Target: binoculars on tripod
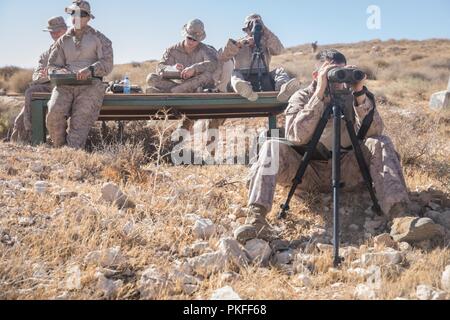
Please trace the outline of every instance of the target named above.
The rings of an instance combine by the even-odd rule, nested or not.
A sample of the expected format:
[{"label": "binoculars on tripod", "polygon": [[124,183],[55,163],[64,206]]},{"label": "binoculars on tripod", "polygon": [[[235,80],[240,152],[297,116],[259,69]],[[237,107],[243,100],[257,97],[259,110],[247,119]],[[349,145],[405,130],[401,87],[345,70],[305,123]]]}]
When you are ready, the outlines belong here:
[{"label": "binoculars on tripod", "polygon": [[329,71],[328,75],[328,79],[330,82],[339,83],[343,83],[354,84],[359,82],[363,80],[366,76],[365,72],[359,69],[353,68],[336,68]]}]

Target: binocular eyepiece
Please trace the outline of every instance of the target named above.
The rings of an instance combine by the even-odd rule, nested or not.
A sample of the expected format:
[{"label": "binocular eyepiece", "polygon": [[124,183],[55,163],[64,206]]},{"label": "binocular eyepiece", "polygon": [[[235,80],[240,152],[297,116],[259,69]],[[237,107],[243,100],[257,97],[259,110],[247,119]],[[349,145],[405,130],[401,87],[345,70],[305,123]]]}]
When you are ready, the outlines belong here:
[{"label": "binocular eyepiece", "polygon": [[366,76],[365,72],[361,70],[353,68],[337,68],[330,71],[329,71],[328,75],[328,79],[330,82],[339,83],[343,83],[354,84],[359,82],[363,80]]}]

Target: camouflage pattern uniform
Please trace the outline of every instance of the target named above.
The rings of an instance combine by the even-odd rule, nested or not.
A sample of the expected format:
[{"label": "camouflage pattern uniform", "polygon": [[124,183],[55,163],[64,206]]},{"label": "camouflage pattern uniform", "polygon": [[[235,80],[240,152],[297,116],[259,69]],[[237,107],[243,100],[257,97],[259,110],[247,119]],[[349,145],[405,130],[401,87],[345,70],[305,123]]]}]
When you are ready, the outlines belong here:
[{"label": "camouflage pattern uniform", "polygon": [[15,120],[14,126],[11,138],[11,141],[18,142],[22,142],[29,143],[31,140],[32,120],[31,119],[31,100],[33,93],[49,93],[52,91],[52,87],[48,78],[49,77],[41,77],[41,72],[47,68],[48,60],[52,47],[40,56],[38,67],[34,71],[32,78],[33,82],[29,88],[25,92],[25,102],[24,106],[19,114]]},{"label": "camouflage pattern uniform", "polygon": [[[379,113],[375,111],[374,120],[363,144],[362,149],[374,183],[374,187],[383,212],[389,215],[395,215],[394,211],[400,206],[404,208],[409,202],[406,185],[399,157],[390,138],[383,134],[383,123]],[[300,165],[302,158],[289,144],[281,140],[266,142],[262,149],[260,160],[251,168],[250,181],[249,204],[260,206],[271,212],[276,184],[290,187]],[[305,145],[310,141],[322,115],[325,107],[324,103],[314,95],[315,87],[311,85],[308,89],[298,91],[291,99],[289,107],[286,111],[286,135],[289,142],[298,145]],[[297,190],[316,190],[320,192],[331,192],[332,170],[332,160],[327,161],[312,161],[307,170],[303,182]],[[344,190],[350,191],[364,189],[363,181],[354,152],[352,151],[343,154],[341,163],[342,169],[342,180],[345,184]],[[364,118],[374,107],[374,103],[367,97],[365,104],[354,107],[355,113],[355,131],[359,129]],[[320,141],[328,150],[332,150],[333,121],[330,120]],[[264,167],[269,163],[271,158],[279,159],[279,167],[276,174],[270,175],[264,174]],[[342,144],[344,148],[351,146],[351,142],[343,122],[342,127]]]},{"label": "camouflage pattern uniform", "polygon": [[[250,69],[252,63],[253,53],[253,48],[248,45],[245,45],[240,48],[235,40],[229,39],[229,40],[225,47],[221,56],[221,60],[226,61],[232,59],[234,60],[234,71],[232,75],[231,82],[232,87],[236,92],[236,84],[243,81],[249,83],[245,79],[245,75],[239,70],[246,69]],[[284,51],[284,47],[278,37],[263,24],[263,35],[261,43],[267,67],[270,71],[270,65],[272,56],[280,55]],[[282,85],[286,83],[291,79],[283,68],[278,68],[270,72],[270,75],[275,82],[275,90],[280,91]],[[256,18],[261,19],[260,15],[252,15],[246,18],[246,23],[244,31],[250,21]]]},{"label": "camouflage pattern uniform", "polygon": [[[66,144],[73,148],[84,148],[90,130],[98,118],[105,92],[105,86],[99,78],[93,78],[93,85],[73,86],[62,85],[54,88],[51,99],[48,105],[49,111],[47,118],[47,127],[54,145],[58,147]],[[84,30],[80,38],[75,37],[75,30],[71,29],[57,41],[49,59],[49,73],[56,72],[62,69],[74,73],[91,66],[94,70],[94,77],[103,77],[108,75],[113,70],[113,50],[111,41],[105,36],[88,25]],[[70,118],[70,125],[67,131],[67,118]]]},{"label": "camouflage pattern uniform", "polygon": [[[167,49],[160,62],[157,67],[156,74],[150,74],[147,79],[147,84],[151,87],[153,87],[165,93],[193,93],[202,88],[208,86],[212,87],[214,84],[213,74],[216,70],[217,66],[217,56],[212,48],[202,43],[199,44],[195,51],[189,54],[185,51],[183,42],[181,42]],[[197,75],[190,79],[183,80],[178,83],[174,81],[163,79],[159,74],[168,67],[177,64],[177,63],[182,64],[185,68],[192,67],[195,69]]]},{"label": "camouflage pattern uniform", "polygon": [[[31,142],[32,121],[31,118],[31,100],[33,93],[49,93],[53,90],[48,77],[43,77],[41,73],[46,73],[48,65],[48,61],[53,45],[40,56],[39,63],[32,76],[32,83],[25,93],[25,105],[16,119],[15,122],[11,139],[14,143],[19,141],[28,143]],[[62,32],[68,28],[63,17],[53,17],[48,20],[48,27],[42,31],[46,32]]]}]

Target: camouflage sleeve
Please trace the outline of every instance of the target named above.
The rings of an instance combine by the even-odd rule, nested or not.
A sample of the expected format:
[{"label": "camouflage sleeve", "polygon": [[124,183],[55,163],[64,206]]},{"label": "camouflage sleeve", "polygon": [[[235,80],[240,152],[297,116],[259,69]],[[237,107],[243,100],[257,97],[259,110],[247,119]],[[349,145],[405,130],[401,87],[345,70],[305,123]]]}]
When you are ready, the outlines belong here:
[{"label": "camouflage sleeve", "polygon": [[171,54],[171,50],[169,49],[167,49],[164,54],[157,66],[156,71],[158,74],[165,70],[167,67],[175,65],[177,63],[174,58],[175,57]]},{"label": "camouflage sleeve", "polygon": [[279,55],[284,51],[284,47],[283,45],[277,36],[266,27],[265,26],[264,35],[264,39],[266,48],[268,49],[270,54],[274,56]]},{"label": "camouflage sleeve", "polygon": [[295,93],[290,100],[288,109],[286,111],[286,136],[288,140],[298,144],[304,145],[308,144],[321,118],[325,108],[324,103],[314,95],[313,95],[303,90]]},{"label": "camouflage sleeve", "polygon": [[206,72],[210,72],[212,73],[217,70],[218,64],[218,56],[216,51],[206,46],[204,47],[202,51],[203,61],[192,65],[192,68],[194,68],[197,74],[201,74]]},{"label": "camouflage sleeve", "polygon": [[238,53],[239,53],[240,49],[238,46],[236,41],[232,39],[229,39],[226,45],[223,50],[222,54],[221,55],[221,60],[223,61],[227,61],[234,58]]},{"label": "camouflage sleeve", "polygon": [[48,73],[50,74],[56,71],[56,72],[62,69],[65,69],[66,63],[66,59],[64,51],[62,47],[62,45],[64,37],[58,40],[53,47],[50,53],[48,63]]},{"label": "camouflage sleeve", "polygon": [[94,76],[99,77],[104,77],[111,73],[113,69],[114,65],[113,58],[113,51],[112,42],[105,36],[102,33],[98,32],[96,34],[100,42],[97,51],[98,57],[98,61],[93,64],[94,70]]},{"label": "camouflage sleeve", "polygon": [[366,97],[365,103],[358,106],[354,106],[356,116],[355,117],[355,127],[357,133],[361,127],[364,120],[371,110],[375,109],[373,121],[371,126],[366,136],[367,137],[372,137],[382,135],[384,128],[384,124],[381,117],[372,100]]},{"label": "camouflage sleeve", "polygon": [[47,77],[41,77],[41,72],[45,71],[46,70],[48,66],[48,62],[51,49],[49,49],[49,50],[42,54],[40,57],[38,65],[35,69],[32,78],[33,82],[40,83],[45,83],[49,81]]}]

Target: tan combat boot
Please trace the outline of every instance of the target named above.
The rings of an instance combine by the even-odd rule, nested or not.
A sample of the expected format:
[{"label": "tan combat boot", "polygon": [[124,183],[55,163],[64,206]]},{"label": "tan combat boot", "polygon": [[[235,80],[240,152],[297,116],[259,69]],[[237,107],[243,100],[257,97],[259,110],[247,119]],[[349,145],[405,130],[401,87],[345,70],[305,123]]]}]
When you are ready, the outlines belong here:
[{"label": "tan combat boot", "polygon": [[258,100],[258,95],[257,93],[253,91],[253,89],[250,84],[244,81],[238,81],[235,85],[236,92],[243,97],[253,102],[257,100]]},{"label": "tan combat boot", "polygon": [[249,241],[253,239],[261,239],[265,241],[270,242],[279,239],[279,238],[275,231],[268,223],[266,219],[267,212],[265,208],[256,205],[252,205],[248,210],[246,224],[240,227],[234,232],[234,236],[237,241],[243,245],[244,245]]},{"label": "tan combat boot", "polygon": [[296,92],[301,89],[301,83],[298,79],[294,78],[281,86],[281,87],[277,100],[281,102],[288,102],[292,95]]}]

